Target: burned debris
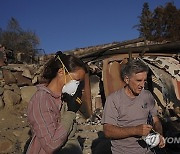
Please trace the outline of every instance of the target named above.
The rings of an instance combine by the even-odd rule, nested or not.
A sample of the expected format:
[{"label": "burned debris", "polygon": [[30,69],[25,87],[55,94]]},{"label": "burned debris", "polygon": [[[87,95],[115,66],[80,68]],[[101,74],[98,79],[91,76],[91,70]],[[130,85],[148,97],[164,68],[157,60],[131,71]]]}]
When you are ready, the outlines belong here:
[{"label": "burned debris", "polygon": [[[84,102],[81,108],[81,113],[77,115],[78,127],[77,136],[80,140],[85,152],[90,152],[92,147],[93,151],[95,146],[96,145],[90,146],[95,139],[99,138],[97,133],[102,131],[101,119],[106,97],[111,93],[123,87],[124,83],[120,77],[120,69],[130,58],[138,58],[148,65],[150,69],[148,76],[148,83],[147,87],[152,93],[155,98],[158,109],[159,115],[164,124],[163,127],[165,131],[165,136],[178,136],[180,133],[180,126],[179,122],[180,114],[180,42],[168,42],[160,43],[148,42],[141,38],[133,40],[122,42],[121,43],[117,42],[100,46],[84,48],[65,52],[67,54],[73,54],[79,57],[86,62],[89,68],[89,75],[86,76],[85,81],[85,87],[83,97]],[[42,55],[38,57],[38,63],[34,64],[29,64],[25,63],[21,64],[10,64],[7,56],[4,56],[4,48],[0,47],[0,52],[0,99],[0,113],[10,109],[13,115],[18,115],[21,125],[17,124],[18,130],[11,128],[8,126],[9,129],[3,127],[1,132],[5,133],[5,131],[10,133],[6,137],[0,136],[0,140],[4,142],[0,145],[6,143],[13,147],[11,147],[11,152],[15,148],[21,151],[25,143],[23,140],[27,140],[29,127],[26,122],[26,116],[24,113],[28,101],[35,90],[35,85],[41,82],[41,74],[43,65],[48,59],[55,55]],[[0,118],[1,123],[7,119]],[[102,135],[100,139],[105,140]],[[23,137],[22,132],[26,134]],[[14,147],[15,144],[18,147]]]}]

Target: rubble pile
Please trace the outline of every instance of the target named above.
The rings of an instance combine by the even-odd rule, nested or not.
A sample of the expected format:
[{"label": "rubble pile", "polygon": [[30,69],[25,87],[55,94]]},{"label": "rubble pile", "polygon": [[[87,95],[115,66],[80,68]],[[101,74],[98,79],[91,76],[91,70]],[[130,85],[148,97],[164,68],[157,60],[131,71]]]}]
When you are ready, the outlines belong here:
[{"label": "rubble pile", "polygon": [[80,114],[77,114],[77,122],[78,124],[76,136],[78,139],[81,146],[83,150],[83,154],[92,154],[90,153],[97,154],[102,154],[104,153],[109,154],[111,153],[110,148],[110,140],[106,139],[103,133],[103,127],[101,123],[101,121],[103,110],[101,109],[96,109],[90,118],[86,119]]},{"label": "rubble pile", "polygon": [[29,100],[35,91],[36,89],[34,85],[39,82],[40,78],[40,71],[42,67],[40,67],[37,65],[12,64],[11,64],[7,65],[0,68],[0,152],[3,153],[14,153],[18,154],[22,153],[23,149],[27,139],[29,138],[29,134],[28,134],[30,129],[27,123],[27,117],[26,112],[27,104]]}]

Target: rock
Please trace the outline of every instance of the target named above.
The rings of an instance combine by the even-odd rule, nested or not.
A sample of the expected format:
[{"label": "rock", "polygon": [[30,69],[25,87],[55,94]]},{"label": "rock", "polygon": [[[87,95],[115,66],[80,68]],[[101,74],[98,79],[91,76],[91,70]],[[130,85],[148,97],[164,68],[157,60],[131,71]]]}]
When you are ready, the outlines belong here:
[{"label": "rock", "polygon": [[0,87],[3,87],[5,84],[5,80],[4,79],[0,79]]},{"label": "rock", "polygon": [[17,81],[17,85],[21,87],[24,86],[31,86],[32,84],[32,83],[30,79],[23,76],[22,77],[22,72],[15,72],[14,75]]},{"label": "rock", "polygon": [[26,67],[23,71],[22,76],[23,76],[27,78],[32,79],[33,78],[31,74],[29,69],[27,68]]},{"label": "rock", "polygon": [[12,90],[11,86],[7,85],[5,85],[4,88],[4,90]]},{"label": "rock", "polygon": [[21,130],[16,130],[12,132],[14,133],[13,134],[17,137],[21,136],[22,132]]},{"label": "rock", "polygon": [[38,75],[35,75],[33,79],[32,80],[32,84],[34,84],[38,82]]},{"label": "rock", "polygon": [[0,95],[2,95],[4,91],[4,88],[2,87],[0,87]]},{"label": "rock", "polygon": [[4,79],[6,84],[9,84],[16,83],[16,79],[12,73],[11,71],[3,69],[3,73]]},{"label": "rock", "polygon": [[85,130],[90,132],[90,131],[95,129],[95,126],[93,125],[89,125],[85,124],[87,125],[78,125],[77,128],[79,130]]},{"label": "rock", "polygon": [[36,72],[36,74],[41,74],[43,72],[44,66],[42,66],[44,65],[40,66]]},{"label": "rock", "polygon": [[19,138],[20,145],[21,147],[22,152],[24,148],[27,140],[28,140],[30,136],[28,135],[30,130],[30,128],[26,127],[25,130],[24,128],[22,132],[21,130],[21,134]]},{"label": "rock", "polygon": [[20,89],[17,85],[18,84],[13,83],[15,84],[7,85],[4,86],[4,90],[10,90],[20,95],[21,94],[21,90]]},{"label": "rock", "polygon": [[31,128],[27,127],[22,130],[17,130],[13,131],[13,134],[17,137],[20,144],[21,150],[22,152],[24,149],[24,145],[25,147],[26,142],[29,138],[31,136],[28,135],[30,130],[30,129]]},{"label": "rock", "polygon": [[21,91],[19,87],[18,88],[17,84],[12,84],[11,87],[12,90],[16,93],[20,95],[21,95]]},{"label": "rock", "polygon": [[84,124],[86,121],[86,119],[82,117],[78,117],[80,118],[77,118],[77,123],[80,124]]},{"label": "rock", "polygon": [[95,129],[97,132],[102,131],[103,131],[103,125],[95,125]]},{"label": "rock", "polygon": [[3,78],[3,72],[1,68],[0,70],[0,80],[4,79]]},{"label": "rock", "polygon": [[31,98],[36,91],[37,90],[36,86],[28,86],[26,87],[22,87],[21,90],[21,96],[23,101],[28,102],[29,102]]},{"label": "rock", "polygon": [[4,108],[4,103],[2,99],[2,97],[0,97],[0,109]]},{"label": "rock", "polygon": [[20,103],[21,98],[20,95],[19,95],[16,93],[10,90],[5,90],[3,94],[3,96],[5,104],[5,108],[11,109],[9,108],[11,108],[15,105]]},{"label": "rock", "polygon": [[77,132],[76,135],[76,136],[80,136],[79,137],[88,139],[92,140],[96,138],[98,138],[98,134],[92,131],[86,131],[84,130],[86,129],[82,129],[85,131]]}]

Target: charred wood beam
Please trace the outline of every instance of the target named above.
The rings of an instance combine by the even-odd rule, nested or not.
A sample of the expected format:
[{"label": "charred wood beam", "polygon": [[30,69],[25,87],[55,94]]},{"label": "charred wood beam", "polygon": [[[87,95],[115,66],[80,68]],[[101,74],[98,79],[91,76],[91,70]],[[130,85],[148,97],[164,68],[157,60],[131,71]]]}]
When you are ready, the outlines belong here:
[{"label": "charred wood beam", "polygon": [[[107,47],[103,47],[104,45],[99,45],[99,47],[101,46],[101,48],[99,49],[93,49],[97,47],[98,47],[98,46],[83,48],[85,49],[81,48],[79,48],[85,51],[81,52],[83,51],[74,50],[70,51],[65,51],[65,53],[74,55],[74,51],[75,52],[77,53],[75,55],[79,57],[85,55],[93,54],[94,53],[98,51],[99,52],[113,48],[125,46],[130,44],[134,44],[142,42],[145,42],[145,39],[143,38],[139,38],[131,40],[120,42],[116,42],[112,43],[112,45]],[[91,49],[86,51],[87,48],[91,48]]]},{"label": "charred wood beam", "polygon": [[97,50],[96,52],[90,53],[83,55],[79,56],[82,60],[91,59],[93,60],[104,57],[104,56],[107,57],[113,55],[120,54],[133,53],[139,53],[141,57],[145,53],[167,53],[176,54],[180,53],[180,41],[177,42],[173,42],[164,44],[158,44],[145,46],[133,47],[123,48],[117,45],[112,46],[105,49]]},{"label": "charred wood beam", "polygon": [[77,55],[79,57],[91,55],[97,52],[101,53],[102,52],[109,50],[109,49],[122,47],[127,45],[132,44],[143,42],[145,41],[144,38],[137,38],[139,39],[128,40],[130,41],[125,41],[118,43],[117,43],[114,45],[112,45],[108,47],[103,48],[96,50],[91,50],[91,51],[87,53],[85,52],[82,54],[83,53],[79,54],[77,53],[76,57]]}]

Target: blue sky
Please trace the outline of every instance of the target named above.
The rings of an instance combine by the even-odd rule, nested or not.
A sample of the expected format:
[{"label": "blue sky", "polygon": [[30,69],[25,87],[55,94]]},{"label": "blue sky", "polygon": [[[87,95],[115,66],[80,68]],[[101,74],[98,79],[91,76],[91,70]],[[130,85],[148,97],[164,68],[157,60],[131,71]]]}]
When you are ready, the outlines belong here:
[{"label": "blue sky", "polygon": [[[148,2],[151,10],[160,5],[164,6],[168,2],[171,0],[102,0],[0,0],[0,27],[4,30],[10,18],[13,17],[18,20],[21,27],[25,30],[32,30],[39,36],[40,40],[40,44],[38,48],[44,49],[46,53],[53,53],[59,50],[65,51],[70,50],[77,48],[81,48],[91,46],[115,42],[119,42],[136,38],[139,36],[139,32],[135,29],[131,27],[139,23],[138,17],[141,13],[144,2]],[[174,0],[174,3],[177,8],[180,8],[180,0]]]}]

